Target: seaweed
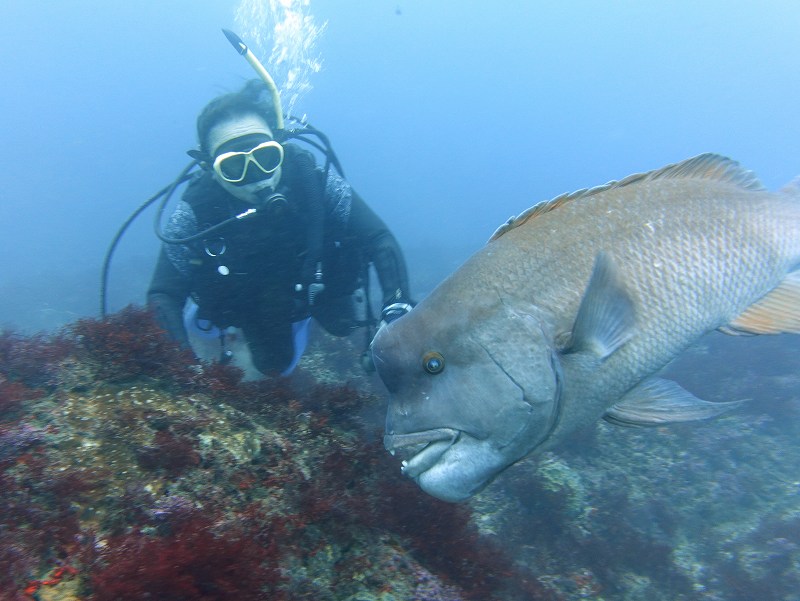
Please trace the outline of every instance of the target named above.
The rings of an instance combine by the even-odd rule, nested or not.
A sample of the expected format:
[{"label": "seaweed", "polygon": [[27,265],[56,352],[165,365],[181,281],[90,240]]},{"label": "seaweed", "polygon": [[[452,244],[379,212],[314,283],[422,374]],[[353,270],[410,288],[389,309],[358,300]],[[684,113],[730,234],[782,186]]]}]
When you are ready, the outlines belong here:
[{"label": "seaweed", "polygon": [[164,470],[171,476],[176,476],[188,469],[198,466],[201,460],[201,456],[197,450],[197,442],[188,436],[176,434],[168,430],[162,430],[155,433],[152,444],[138,447],[134,451],[136,459],[139,465],[146,470]]},{"label": "seaweed", "polygon": [[152,601],[206,601],[282,599],[282,594],[275,588],[282,578],[276,566],[276,555],[270,547],[261,545],[250,533],[234,524],[219,525],[213,517],[197,513],[185,519],[170,534],[163,536],[152,536],[139,530],[108,539],[92,569],[89,599],[93,601],[115,601],[121,599],[148,599]]},{"label": "seaweed", "polygon": [[80,360],[91,365],[97,379],[110,383],[128,382],[144,376],[177,384],[186,384],[193,381],[193,373],[190,367],[194,362],[190,351],[180,348],[178,344],[168,338],[151,311],[129,306],[116,313],[100,319],[82,318],[66,328],[66,336],[75,343]]},{"label": "seaweed", "polygon": [[[316,380],[309,369],[299,379],[277,378],[245,382],[236,367],[202,363],[170,342],[147,311],[132,307],[102,320],[80,320],[54,337],[0,334],[0,599],[20,600],[27,586],[65,587],[86,600],[135,599],[313,599],[317,601],[389,597],[429,601],[477,599],[536,600],[657,593],[652,598],[693,598],[701,586],[726,598],[790,599],[800,542],[800,524],[788,510],[748,532],[731,534],[723,557],[712,557],[707,548],[684,548],[678,560],[675,542],[687,532],[664,481],[678,488],[692,484],[678,477],[680,437],[668,439],[670,455],[651,459],[659,432],[615,447],[619,455],[594,468],[580,458],[608,441],[608,433],[576,441],[576,451],[544,460],[530,478],[503,478],[506,496],[488,494],[472,504],[449,504],[430,497],[399,473],[399,465],[380,445],[381,434],[366,427],[362,417],[383,400],[365,384]],[[637,461],[652,460],[652,473],[637,479],[625,464],[625,452],[634,447]],[[742,492],[720,474],[715,494],[741,506]],[[696,503],[695,525],[715,518],[715,505]],[[482,503],[483,514],[506,512],[507,531],[495,515],[477,525],[475,510]],[[720,473],[739,456],[716,454]],[[704,560],[707,575],[695,576],[692,570]],[[514,528],[513,544],[503,536]]]},{"label": "seaweed", "polygon": [[8,380],[21,383],[30,388],[51,388],[58,385],[57,375],[62,361],[75,351],[75,341],[62,334],[51,335],[41,334],[30,336],[25,336],[7,329],[0,333],[0,371]]}]

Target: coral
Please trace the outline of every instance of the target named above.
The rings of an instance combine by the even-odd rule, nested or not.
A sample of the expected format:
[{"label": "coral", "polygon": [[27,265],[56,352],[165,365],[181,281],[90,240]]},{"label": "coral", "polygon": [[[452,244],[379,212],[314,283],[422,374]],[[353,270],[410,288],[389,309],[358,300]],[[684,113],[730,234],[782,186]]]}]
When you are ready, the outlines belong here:
[{"label": "coral", "polygon": [[330,529],[351,527],[357,524],[366,524],[373,528],[391,532],[407,540],[412,554],[420,563],[463,589],[460,594],[466,599],[493,599],[501,592],[503,599],[545,600],[554,598],[543,587],[514,568],[510,559],[498,547],[481,537],[471,519],[471,513],[467,505],[449,504],[420,493],[417,486],[399,475],[397,468],[378,444],[360,441],[358,447],[334,450],[328,453],[324,462],[307,482],[300,487],[303,519],[319,524],[327,520],[331,522]]},{"label": "coral", "polygon": [[414,601],[462,601],[463,598],[455,587],[445,585],[437,578],[427,570],[420,568],[416,572],[416,584],[414,592]]},{"label": "coral", "polygon": [[195,516],[199,508],[196,504],[185,496],[177,495],[170,495],[159,498],[147,512],[147,516],[151,522],[155,524],[159,527],[160,531],[173,532],[177,529],[180,529]]},{"label": "coral", "polygon": [[34,447],[43,443],[45,435],[44,431],[23,423],[24,424],[0,426],[0,468],[3,464],[4,460],[12,459],[19,456],[24,452]]},{"label": "coral", "polygon": [[796,566],[800,565],[800,516],[794,511],[788,515],[769,518],[739,540],[725,548],[725,558],[719,567],[718,578],[725,583],[731,601],[743,601],[754,598],[765,599],[784,599],[787,591],[800,591],[800,576]]},{"label": "coral", "polygon": [[29,575],[38,563],[38,558],[23,547],[21,547],[15,543],[15,537],[11,534],[0,531],[0,601],[20,601],[30,597],[23,596],[22,592]]},{"label": "coral", "polygon": [[63,582],[65,578],[68,579],[76,575],[78,570],[69,565],[57,566],[48,577],[44,579],[36,579],[29,581],[24,591],[26,595],[34,596],[42,587],[59,585]]},{"label": "coral", "polygon": [[16,435],[22,437],[27,453],[16,456],[13,461],[0,462],[0,589],[9,595],[0,599],[16,599],[14,591],[20,591],[39,575],[50,570],[54,564],[69,556],[77,547],[82,528],[76,503],[87,499],[90,491],[96,486],[92,476],[69,469],[52,470],[38,448],[42,441],[39,434],[23,431]]},{"label": "coral", "polygon": [[[168,524],[168,520],[159,518],[156,514],[157,501],[152,487],[141,480],[132,479],[123,483],[114,495],[104,499],[102,514],[97,515],[99,530],[108,536],[117,536],[130,530],[133,524],[147,524],[151,523],[157,528]],[[89,552],[84,549],[84,553]]]},{"label": "coral", "polygon": [[418,493],[417,486],[405,480],[392,482],[388,477],[382,483],[385,501],[379,506],[378,523],[410,539],[412,553],[422,564],[443,577],[450,583],[463,587],[462,596],[469,599],[490,599],[494,598],[542,600],[554,599],[553,595],[549,593],[532,578],[515,568],[511,559],[501,548],[481,536],[471,519],[471,511],[467,505],[452,505]]}]

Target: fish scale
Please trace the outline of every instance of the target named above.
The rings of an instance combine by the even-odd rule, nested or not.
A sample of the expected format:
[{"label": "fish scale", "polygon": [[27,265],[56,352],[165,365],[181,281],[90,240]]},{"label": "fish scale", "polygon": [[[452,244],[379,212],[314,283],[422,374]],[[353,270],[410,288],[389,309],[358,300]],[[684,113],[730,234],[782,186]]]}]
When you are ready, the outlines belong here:
[{"label": "fish scale", "polygon": [[[494,243],[506,242],[509,251],[502,263],[530,262],[531,256],[538,259],[526,271],[537,274],[529,279],[527,287],[514,282],[518,296],[527,298],[537,305],[556,306],[572,301],[562,309],[567,320],[574,314],[596,253],[603,249],[615,257],[626,284],[640,301],[637,308],[643,321],[654,323],[669,312],[687,308],[687,299],[692,310],[684,319],[706,328],[719,326],[710,322],[735,316],[778,282],[797,259],[797,249],[788,242],[798,237],[797,229],[776,219],[768,220],[758,217],[765,212],[751,196],[723,182],[717,186],[731,217],[722,220],[708,208],[721,203],[706,198],[680,203],[662,201],[655,218],[661,223],[662,232],[642,233],[654,219],[645,210],[652,200],[643,189],[634,198],[614,200],[626,207],[623,216],[625,222],[637,224],[638,232],[631,232],[632,226],[616,227],[609,223],[602,237],[595,232],[585,233],[573,226],[578,219],[588,225],[591,215],[582,215],[581,202],[560,209],[575,214],[561,216],[556,210],[551,219],[561,221],[549,230],[556,235],[543,235],[544,224],[537,228],[535,222],[511,231]],[[744,245],[753,229],[741,226],[745,218],[760,221],[765,231],[784,229],[778,243],[772,245],[786,257],[783,261],[767,261],[768,250],[754,241]],[[671,186],[670,197],[692,197],[693,188],[708,188],[708,183],[688,181],[684,186]],[[580,255],[569,251],[572,243],[579,244],[581,236],[592,237],[593,248]],[[682,223],[690,210],[697,213],[696,226],[707,231],[694,232]],[[761,193],[767,200],[777,202],[775,195]],[[550,279],[556,261],[560,268],[555,277]],[[695,257],[688,272],[685,258]],[[537,257],[558,255],[552,262]],[[561,233],[576,229],[569,239]],[[605,198],[596,198],[595,205],[602,205]],[[677,282],[673,288],[665,286],[666,282]],[[612,190],[601,195],[612,195],[617,191]]]},{"label": "fish scale", "polygon": [[[789,227],[791,222],[764,218],[766,206],[752,197],[757,193],[769,204],[783,201],[767,192],[745,192],[726,182],[710,184],[704,181],[685,180],[667,184],[668,190],[659,189],[659,181],[645,183],[633,194],[619,194],[615,188],[599,194],[592,201],[595,215],[587,214],[579,200],[552,212],[551,219],[560,223],[551,226],[549,231],[562,235],[560,244],[555,236],[541,236],[534,220],[496,240],[501,243],[506,236],[514,254],[524,248],[528,257],[561,250],[561,256],[577,259],[559,261],[563,270],[575,276],[558,280],[572,291],[583,291],[594,254],[603,249],[615,259],[623,281],[636,303],[637,331],[630,343],[591,376],[595,381],[603,381],[609,390],[626,390],[638,380],[641,372],[650,372],[661,367],[701,334],[726,323],[777,284],[797,259],[788,242],[799,235]],[[571,326],[579,297],[554,288],[550,297],[533,303],[559,307],[561,298],[571,298],[572,306],[565,303],[559,324]],[[564,233],[578,221],[582,222],[574,236],[592,237],[594,250],[580,257],[563,248],[571,245]],[[772,254],[753,233],[783,229],[785,234],[771,241],[773,250],[783,246],[784,261],[766,260]],[[604,210],[610,219],[599,236],[591,219],[609,203],[615,208]],[[541,284],[519,291],[537,298]],[[722,219],[718,210],[723,201],[715,199],[724,199],[725,210]],[[661,224],[658,230],[648,227],[654,220]],[[539,282],[548,281],[545,272],[539,275]],[[595,414],[601,415],[606,407],[598,406]],[[530,242],[522,246],[515,236]],[[575,383],[572,390],[584,387]],[[587,419],[597,419],[589,412]],[[760,226],[745,226],[749,222]]]}]

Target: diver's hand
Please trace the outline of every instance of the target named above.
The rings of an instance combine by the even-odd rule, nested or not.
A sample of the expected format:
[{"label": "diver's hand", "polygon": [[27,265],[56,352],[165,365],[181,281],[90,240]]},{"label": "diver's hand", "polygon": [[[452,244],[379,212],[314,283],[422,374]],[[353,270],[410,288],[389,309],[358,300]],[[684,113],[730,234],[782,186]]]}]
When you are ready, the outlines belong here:
[{"label": "diver's hand", "polygon": [[413,304],[409,302],[395,302],[385,306],[382,311],[378,329],[379,330],[390,323],[398,319],[412,310]]},{"label": "diver's hand", "polygon": [[[377,334],[385,326],[399,319],[414,308],[414,303],[410,301],[408,303],[399,301],[385,306],[381,312],[381,319],[378,323],[378,330],[374,333]],[[370,374],[375,371],[375,364],[372,360],[372,345],[370,342],[370,347],[362,353],[359,362],[366,373]]]},{"label": "diver's hand", "polygon": [[[376,333],[388,324],[396,320],[411,311],[414,305],[414,302],[394,302],[385,306],[382,311],[380,321]],[[366,373],[373,373],[375,369],[371,351],[371,344],[369,348],[363,352],[360,358],[360,364]]]}]

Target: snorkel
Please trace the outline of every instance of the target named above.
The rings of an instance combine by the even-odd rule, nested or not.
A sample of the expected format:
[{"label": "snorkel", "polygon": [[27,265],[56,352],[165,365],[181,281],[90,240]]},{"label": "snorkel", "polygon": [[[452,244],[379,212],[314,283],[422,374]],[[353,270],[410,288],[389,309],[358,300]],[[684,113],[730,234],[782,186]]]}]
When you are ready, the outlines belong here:
[{"label": "snorkel", "polygon": [[[285,133],[283,114],[279,91],[274,81],[263,65],[238,35],[231,31],[223,28],[223,33],[234,48],[250,65],[265,84],[270,92],[276,118],[276,137],[283,138]],[[306,284],[300,283],[295,284],[295,293],[307,295],[308,304],[313,305],[317,295],[324,291],[325,286],[322,282],[321,248],[309,249],[309,256],[312,266],[305,271],[313,270],[312,280]],[[323,217],[321,213],[310,217],[311,223],[310,228],[316,231],[311,236],[315,247],[321,247]],[[274,193],[267,199],[265,203],[286,202],[285,198],[279,193]]]},{"label": "snorkel", "polygon": [[[222,31],[237,53],[244,57],[267,87],[270,93],[273,106],[275,110],[276,126],[280,133],[279,137],[297,139],[313,147],[322,153],[325,158],[324,170],[326,177],[332,165],[340,175],[344,178],[344,171],[336,156],[326,135],[303,120],[297,119],[291,116],[289,118],[297,122],[299,126],[290,130],[285,129],[283,113],[279,90],[272,77],[255,55],[237,34],[229,30],[223,28]],[[308,135],[316,137],[321,143],[308,138]]]},{"label": "snorkel", "polygon": [[[270,98],[274,115],[274,131],[270,135],[280,143],[284,138],[285,132],[283,112],[278,88],[270,74],[256,56],[236,33],[223,28],[222,32],[239,55],[243,56],[265,85]],[[275,191],[281,176],[281,170],[279,166],[273,174],[258,181],[247,184],[232,183],[229,179],[223,176],[218,177],[218,183],[231,194],[262,209],[272,205],[285,205],[286,199]],[[213,169],[218,170],[215,161]]]},{"label": "snorkel", "polygon": [[277,129],[284,130],[284,123],[279,91],[274,81],[263,65],[238,35],[231,31],[223,28],[222,31],[228,40],[237,52],[243,56],[266,85],[271,95],[272,103],[275,109]]}]

